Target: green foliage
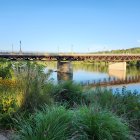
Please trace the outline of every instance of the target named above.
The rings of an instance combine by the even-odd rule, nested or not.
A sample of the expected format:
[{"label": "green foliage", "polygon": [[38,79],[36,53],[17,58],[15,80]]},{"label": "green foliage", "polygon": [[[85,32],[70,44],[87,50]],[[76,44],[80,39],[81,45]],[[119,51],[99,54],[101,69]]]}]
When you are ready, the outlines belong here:
[{"label": "green foliage", "polygon": [[28,120],[18,120],[19,125],[19,131],[20,139],[23,140],[68,140],[71,135],[71,130],[72,114],[63,107],[53,107],[49,108],[47,105],[43,110],[44,111],[37,111],[33,116],[32,114]]},{"label": "green foliage", "polygon": [[80,69],[85,71],[92,72],[98,71],[99,72],[108,72],[107,62],[96,62],[92,60],[91,62],[87,60],[85,63],[85,61],[79,62],[73,62],[73,70],[76,71]]},{"label": "green foliage", "polygon": [[14,88],[14,87],[6,85],[0,85],[0,129],[3,128],[9,128],[12,124],[11,125],[12,121],[11,119],[13,114],[15,113],[18,108],[19,107],[17,98],[17,94],[19,94],[19,90]]},{"label": "green foliage", "polygon": [[45,68],[41,65],[39,65],[35,63],[26,62],[20,70],[21,71],[15,70],[16,76],[18,80],[19,86],[18,88],[22,90],[24,98],[23,99],[23,104],[22,102],[21,110],[25,110],[31,112],[33,112],[35,108],[36,109],[43,105],[44,103],[49,104],[50,104],[54,101],[51,98],[47,88],[51,87],[51,82],[48,81],[49,75],[50,77],[51,72],[45,73],[44,74],[43,68]]},{"label": "green foliage", "polygon": [[55,106],[51,107],[45,106],[43,110],[42,111],[38,111],[27,119],[23,119],[21,118],[16,120],[17,126],[18,126],[20,139],[27,140],[94,140],[92,139],[99,140],[105,140],[103,139],[111,140],[115,139],[116,140],[124,140],[129,138],[130,137],[128,128],[126,123],[122,122],[122,120],[110,113],[95,109],[96,108],[91,108],[83,107],[79,109],[73,110],[66,110],[64,107],[60,106]]},{"label": "green foliage", "polygon": [[136,54],[140,54],[140,47],[134,47],[136,48],[125,49],[121,49],[108,51],[100,51],[96,53],[112,53],[121,54],[119,53],[124,54],[130,54],[131,53]]},{"label": "green foliage", "polygon": [[130,136],[129,133],[127,124],[122,121],[121,119],[109,112],[104,111],[100,110],[100,108],[93,106],[95,107],[89,107],[91,108],[86,107],[82,107],[76,112],[75,116],[75,120],[77,124],[77,129],[79,128],[81,132],[82,133],[88,137],[88,140],[108,140],[128,140]]},{"label": "green foliage", "polygon": [[67,81],[69,82],[62,82],[55,86],[55,88],[53,90],[52,94],[55,101],[56,102],[58,102],[64,104],[68,107],[74,107],[80,104],[81,104],[83,97],[82,92],[83,94],[82,87],[80,85],[75,83],[71,81]]},{"label": "green foliage", "polygon": [[[135,47],[133,48],[126,49],[122,49],[107,51],[99,51],[95,53],[99,53],[102,54],[100,53],[107,54],[140,54],[140,47]],[[140,66],[140,61],[132,61],[127,63],[132,66],[133,65],[135,65]]]},{"label": "green foliage", "polygon": [[15,106],[16,99],[14,97],[6,96],[8,95],[3,95],[2,97],[1,95],[0,104],[0,110],[2,114],[6,113],[7,112],[12,112],[13,111],[13,107],[14,109],[16,105]]},{"label": "green foliage", "polygon": [[11,72],[11,65],[12,67],[11,63],[4,59],[0,59],[0,77],[3,79],[7,78],[11,78],[12,77]]},{"label": "green foliage", "polygon": [[[10,87],[4,85],[0,85],[0,127],[9,127],[12,125],[12,121],[11,118],[16,114],[19,112],[24,111],[32,112],[35,110],[34,109],[38,108],[44,104],[44,103],[49,104],[53,103],[53,99],[52,99],[47,91],[49,86],[51,87],[51,83],[47,80],[50,74],[48,71],[48,73],[44,73],[43,68],[42,66],[35,64],[37,63],[22,62],[16,63],[18,62],[14,63],[13,64],[13,65],[15,77],[14,77],[18,83],[16,87]],[[10,71],[12,69],[11,67]]]},{"label": "green foliage", "polygon": [[[12,66],[9,62],[5,61],[1,61],[0,70],[3,79],[10,78],[10,74],[18,83],[16,87],[0,85],[0,128],[6,128],[16,124],[12,124],[14,119],[18,113],[20,117],[24,113],[23,118],[17,119],[18,123],[18,128],[20,137],[26,140],[30,139],[39,140],[47,140],[54,139],[58,140],[60,139],[65,140],[69,139],[73,140],[104,139],[129,139],[129,133],[127,124],[117,117],[110,112],[114,113],[122,118],[122,117],[129,122],[130,128],[135,127],[133,130],[137,129],[137,133],[140,129],[140,120],[139,122],[140,114],[140,95],[135,92],[134,93],[128,92],[124,87],[121,92],[122,93],[117,92],[114,94],[107,89],[103,89],[99,88],[93,91],[86,91],[79,85],[71,81],[67,82],[62,82],[58,84],[53,84],[53,82],[49,80],[49,78],[51,71],[47,73],[44,72],[44,66],[33,62],[12,62]],[[65,107],[52,106],[56,103]],[[41,108],[43,104],[48,104],[43,109]],[[86,107],[82,107],[84,104],[88,105]],[[40,110],[35,113],[36,109]],[[101,108],[95,106],[97,105],[101,107]],[[78,109],[79,105],[81,107]]]},{"label": "green foliage", "polygon": [[[125,87],[124,87],[121,92],[117,91],[116,92],[115,94],[111,93],[113,92],[107,89],[104,89],[98,88],[86,94],[86,102],[90,104],[96,104],[100,105],[103,109],[107,109],[111,111],[112,112],[116,113],[118,116],[122,117],[129,122],[130,128],[135,131],[140,132],[140,119],[139,121],[140,115],[140,94],[138,94],[135,90],[134,92],[128,91],[127,91]],[[140,136],[140,134],[138,133],[136,134]]]}]

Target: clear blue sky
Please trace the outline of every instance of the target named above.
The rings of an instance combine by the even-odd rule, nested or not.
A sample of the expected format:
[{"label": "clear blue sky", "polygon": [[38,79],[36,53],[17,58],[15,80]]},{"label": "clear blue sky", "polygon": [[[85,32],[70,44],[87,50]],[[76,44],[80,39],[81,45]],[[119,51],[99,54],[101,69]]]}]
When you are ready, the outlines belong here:
[{"label": "clear blue sky", "polygon": [[140,47],[140,0],[0,0],[0,50],[7,50],[11,51],[13,46],[14,50],[19,51],[19,41],[22,40],[22,51],[42,51],[57,52],[59,47],[59,51],[69,52],[72,50],[75,52],[82,52],[104,50],[118,49],[136,47]]}]

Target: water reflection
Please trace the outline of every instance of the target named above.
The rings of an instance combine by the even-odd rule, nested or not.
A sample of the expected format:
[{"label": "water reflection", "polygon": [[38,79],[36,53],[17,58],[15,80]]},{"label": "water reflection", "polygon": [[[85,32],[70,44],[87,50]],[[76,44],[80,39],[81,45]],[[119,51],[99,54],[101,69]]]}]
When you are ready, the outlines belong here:
[{"label": "water reflection", "polygon": [[[140,67],[127,67],[126,71],[121,71],[111,70],[113,71],[108,70],[108,66],[104,64],[99,65],[99,64],[86,63],[82,62],[81,63],[79,62],[74,62],[73,65],[73,80],[77,82],[81,81],[92,80],[99,80],[99,79],[101,80],[105,78],[111,77],[115,77],[120,79],[124,79],[126,77],[136,76],[140,75]],[[57,66],[56,62],[48,62],[47,65],[47,69],[57,70]],[[61,75],[57,76],[57,73],[54,72],[52,76],[55,79],[53,80],[57,80],[57,77],[61,77],[59,76]]]},{"label": "water reflection", "polygon": [[112,76],[118,78],[116,79],[125,80],[126,78],[126,70],[118,70],[110,69],[109,68],[108,73],[111,78]]},{"label": "water reflection", "polygon": [[57,72],[57,80],[60,81],[64,81],[73,80],[73,73],[63,73]]},{"label": "water reflection", "polygon": [[122,87],[127,87],[128,92],[129,90],[133,92],[136,90],[137,91],[140,93],[140,83],[136,83],[134,84],[120,85],[109,87],[108,88],[108,89],[112,89],[113,93],[114,93],[117,91],[115,90],[120,91],[124,88]]},{"label": "water reflection", "polygon": [[[72,76],[63,74],[64,75],[57,74],[55,71],[52,75],[52,77],[54,80],[55,81],[62,79],[66,80],[68,79],[72,80],[72,79],[76,82],[93,81],[95,80],[96,81],[107,79],[110,77],[112,78],[125,79],[126,77],[139,76],[140,74],[140,67],[134,67],[127,66],[127,67],[126,71],[114,71],[116,70],[110,71],[109,72],[108,67],[105,63],[97,64],[81,62],[74,62],[73,65],[73,74]],[[51,63],[47,63],[47,68],[50,69],[57,70],[57,66],[56,62],[49,62]],[[139,90],[138,86],[134,86],[134,84],[132,84],[131,90],[133,87],[138,89]],[[140,84],[138,84],[139,86],[140,88]],[[129,87],[131,86],[130,84]],[[119,87],[118,85],[117,87]],[[122,87],[121,85],[120,87]]]}]

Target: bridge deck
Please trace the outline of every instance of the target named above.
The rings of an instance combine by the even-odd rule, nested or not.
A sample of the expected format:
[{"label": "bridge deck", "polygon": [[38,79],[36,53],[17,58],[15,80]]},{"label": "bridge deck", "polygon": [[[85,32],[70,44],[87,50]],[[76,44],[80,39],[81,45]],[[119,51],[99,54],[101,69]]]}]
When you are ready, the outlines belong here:
[{"label": "bridge deck", "polygon": [[62,61],[83,61],[87,60],[98,61],[108,61],[106,62],[115,61],[140,61],[140,54],[98,54],[82,53],[48,53],[26,52],[18,53],[20,52],[0,52],[0,58],[4,58],[12,60],[43,60]]}]

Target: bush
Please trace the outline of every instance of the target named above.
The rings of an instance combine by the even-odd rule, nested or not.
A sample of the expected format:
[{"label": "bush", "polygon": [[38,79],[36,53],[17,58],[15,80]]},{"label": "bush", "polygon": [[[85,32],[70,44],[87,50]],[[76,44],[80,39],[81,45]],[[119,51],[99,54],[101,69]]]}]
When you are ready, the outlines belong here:
[{"label": "bush", "polygon": [[118,115],[118,116],[122,117],[128,122],[130,127],[133,131],[137,131],[137,133],[133,134],[137,137],[139,137],[140,135],[140,119],[139,121],[140,115],[140,95],[138,92],[134,91],[135,92],[127,91],[125,87],[124,87],[120,93],[117,89],[116,92],[113,94],[111,90],[98,88],[97,89],[90,91],[88,92],[90,93],[86,93],[86,97],[85,95],[86,101],[90,104],[97,104],[103,108],[103,109],[107,109],[112,112]]},{"label": "bush", "polygon": [[[80,129],[80,133],[84,134],[85,136],[84,140],[85,139],[90,140],[96,139],[94,140],[128,140],[130,136],[129,134],[129,130],[127,124],[125,123],[119,118],[111,113],[105,111],[101,111],[98,107],[94,108],[92,107],[88,108],[86,107],[82,107],[76,112],[75,117],[74,119],[77,124],[77,129]],[[86,137],[87,135],[87,139]]]},{"label": "bush", "polygon": [[48,80],[48,79],[51,73],[50,72],[46,73],[44,73],[43,68],[43,66],[41,66],[35,63],[29,63],[29,62],[25,64],[23,68],[22,67],[23,72],[16,70],[15,71],[17,79],[19,84],[18,88],[22,91],[23,91],[23,97],[24,95],[23,102],[21,108],[21,110],[25,111],[33,112],[35,108],[36,109],[43,105],[44,104],[50,104],[54,101],[53,100],[48,92],[48,88],[54,85],[49,81]]},{"label": "bush", "polygon": [[0,59],[0,77],[3,79],[7,78],[11,78],[12,77],[11,72],[11,68],[12,66],[10,62],[9,62],[5,59]]},{"label": "bush", "polygon": [[72,110],[66,110],[65,107],[59,106],[55,106],[51,107],[45,106],[43,110],[42,111],[38,111],[27,119],[23,118],[16,120],[18,125],[19,133],[19,139],[24,140],[94,140],[92,139],[99,140],[105,140],[103,139],[111,140],[113,139],[118,140],[122,140],[129,139],[130,137],[128,128],[126,123],[125,123],[120,119],[112,114],[108,112],[103,111],[98,108],[93,108],[81,107],[80,109]]},{"label": "bush", "polygon": [[24,119],[18,120],[19,126],[18,124],[19,132],[19,136],[21,140],[68,140],[71,135],[71,130],[72,114],[63,107],[62,106],[58,107],[53,107],[49,108],[47,105],[43,110],[44,111],[37,111],[33,116],[32,114],[28,120]]},{"label": "bush", "polygon": [[10,89],[3,90],[3,88],[1,85],[0,90],[0,128],[4,128],[2,127],[9,128],[12,124],[12,118],[13,112],[14,114],[17,110],[19,106],[18,105],[16,94],[13,89],[14,88],[8,88]]},{"label": "bush", "polygon": [[[12,123],[12,117],[16,115],[18,112],[20,113],[25,111],[29,113],[30,111],[30,113],[34,111],[34,109],[38,108],[44,104],[50,104],[54,101],[53,100],[49,94],[50,89],[52,89],[53,85],[51,82],[48,82],[48,78],[51,72],[45,73],[44,74],[43,67],[34,63],[28,63],[30,62],[24,63],[17,63],[16,61],[16,66],[14,67],[15,64],[13,64],[14,71],[15,75],[14,80],[2,79],[0,79],[0,127],[7,128],[11,127]],[[20,70],[19,68],[20,66]]]},{"label": "bush", "polygon": [[62,82],[55,86],[55,88],[53,90],[52,94],[55,101],[56,102],[62,103],[63,104],[67,106],[68,107],[75,107],[77,105],[81,104],[83,97],[82,92],[83,94],[83,90],[82,87],[78,84],[75,83],[71,81],[67,81],[69,82]]}]

